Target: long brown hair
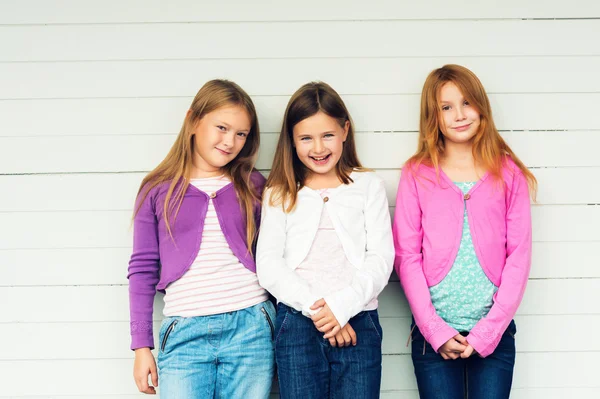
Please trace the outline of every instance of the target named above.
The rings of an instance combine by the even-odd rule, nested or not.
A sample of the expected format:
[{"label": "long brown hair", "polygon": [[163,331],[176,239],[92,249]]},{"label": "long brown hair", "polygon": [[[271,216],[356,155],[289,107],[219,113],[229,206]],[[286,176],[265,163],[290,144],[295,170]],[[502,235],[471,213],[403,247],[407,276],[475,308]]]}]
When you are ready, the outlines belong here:
[{"label": "long brown hair", "polygon": [[349,123],[348,134],[344,143],[342,154],[335,168],[337,176],[343,184],[349,184],[352,180],[349,175],[355,169],[364,170],[357,156],[354,135],[354,126],[348,111],[343,101],[337,92],[330,86],[323,82],[310,82],[299,88],[291,97],[286,108],[275,154],[272,169],[265,186],[273,189],[269,201],[270,206],[281,205],[286,213],[291,212],[295,207],[299,190],[304,187],[308,174],[308,170],[298,157],[294,147],[293,130],[296,124],[320,112],[334,118],[343,129]]},{"label": "long brown hair", "polygon": [[439,99],[441,89],[446,83],[451,82],[455,84],[465,98],[480,114],[480,126],[473,140],[472,152],[475,160],[487,169],[492,176],[500,180],[506,156],[510,157],[522,172],[527,180],[531,196],[535,201],[537,186],[537,180],[506,143],[499,133],[494,123],[489,99],[481,82],[473,72],[461,65],[448,64],[431,72],[426,80],[422,91],[420,113],[419,139],[417,152],[407,161],[405,165],[418,165],[422,163],[434,167],[439,174],[439,162],[445,151],[445,139],[440,129],[441,121],[441,109]]},{"label": "long brown hair", "polygon": [[203,85],[194,98],[175,142],[163,161],[143,179],[138,192],[139,203],[136,214],[151,189],[165,182],[170,182],[163,208],[164,218],[167,229],[172,238],[171,223],[171,214],[175,220],[191,178],[195,135],[193,134],[195,125],[207,114],[225,106],[239,106],[247,111],[251,124],[251,128],[243,148],[236,158],[223,167],[224,174],[232,180],[241,207],[246,217],[247,246],[250,251],[256,234],[256,228],[254,220],[254,204],[261,199],[253,186],[250,177],[256,161],[260,141],[259,134],[259,127],[255,107],[249,95],[239,86],[232,81],[216,79],[210,81]]}]

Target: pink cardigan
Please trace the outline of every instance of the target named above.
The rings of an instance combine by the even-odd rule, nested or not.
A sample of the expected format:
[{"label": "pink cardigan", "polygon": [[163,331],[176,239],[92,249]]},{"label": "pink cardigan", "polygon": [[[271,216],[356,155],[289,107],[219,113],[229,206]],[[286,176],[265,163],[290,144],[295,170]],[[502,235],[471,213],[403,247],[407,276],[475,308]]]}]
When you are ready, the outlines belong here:
[{"label": "pink cardigan", "polygon": [[469,333],[467,340],[482,357],[490,355],[496,348],[506,328],[514,316],[522,298],[528,278],[531,261],[531,214],[528,185],[525,177],[511,159],[507,159],[502,173],[503,179],[499,181],[486,174],[465,196],[440,168],[439,177],[433,167],[407,165],[403,168],[398,190],[393,230],[396,251],[395,268],[419,330],[436,351],[458,332],[447,324],[436,312],[432,304],[429,288],[441,282],[451,268],[459,249],[462,233],[464,206],[466,204],[470,229],[476,254],[487,277],[499,288],[493,299],[494,303],[488,315],[479,321]]}]

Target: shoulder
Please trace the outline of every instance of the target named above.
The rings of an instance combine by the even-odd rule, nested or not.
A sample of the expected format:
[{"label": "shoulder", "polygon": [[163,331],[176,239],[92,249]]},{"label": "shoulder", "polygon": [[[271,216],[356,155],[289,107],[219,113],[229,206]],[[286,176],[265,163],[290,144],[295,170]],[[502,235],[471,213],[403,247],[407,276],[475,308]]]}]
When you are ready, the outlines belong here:
[{"label": "shoulder", "polygon": [[374,171],[354,171],[350,176],[357,187],[362,187],[366,189],[383,184],[383,179],[377,175]]},{"label": "shoulder", "polygon": [[266,183],[266,179],[260,172],[255,169],[251,172],[250,176],[250,180],[254,187],[260,192],[262,192],[264,188]]}]

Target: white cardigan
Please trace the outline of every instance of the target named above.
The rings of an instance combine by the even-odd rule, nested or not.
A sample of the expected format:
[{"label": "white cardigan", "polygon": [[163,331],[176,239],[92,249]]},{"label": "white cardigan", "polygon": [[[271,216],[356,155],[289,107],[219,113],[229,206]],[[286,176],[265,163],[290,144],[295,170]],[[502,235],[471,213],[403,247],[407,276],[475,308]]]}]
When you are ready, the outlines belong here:
[{"label": "white cardigan", "polygon": [[363,310],[367,304],[378,296],[386,285],[392,270],[395,255],[387,197],[382,180],[373,172],[354,172],[350,175],[354,183],[341,186],[332,191],[325,202],[316,191],[304,186],[299,192],[295,209],[286,215],[281,206],[268,206],[272,189],[264,191],[260,231],[257,247],[256,264],[259,283],[280,301],[308,316],[316,312],[309,309],[319,297],[312,294],[306,281],[296,274],[295,270],[308,254],[318,229],[323,206],[327,206],[327,211],[349,262],[356,267],[357,271],[350,285],[329,295],[324,298],[342,327],[354,316]]}]

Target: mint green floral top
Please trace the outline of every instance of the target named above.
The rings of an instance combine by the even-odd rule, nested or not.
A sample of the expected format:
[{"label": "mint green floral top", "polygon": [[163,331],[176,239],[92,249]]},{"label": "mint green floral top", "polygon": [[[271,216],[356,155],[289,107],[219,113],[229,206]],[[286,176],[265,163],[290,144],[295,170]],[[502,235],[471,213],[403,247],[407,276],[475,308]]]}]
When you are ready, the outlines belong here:
[{"label": "mint green floral top", "polygon": [[[447,323],[459,332],[471,330],[479,320],[486,316],[493,303],[493,296],[498,289],[486,276],[478,260],[475,252],[469,227],[467,211],[465,206],[462,237],[458,253],[450,270],[441,282],[429,288],[433,305],[438,315]],[[457,182],[456,184],[465,195],[477,182]]]}]

